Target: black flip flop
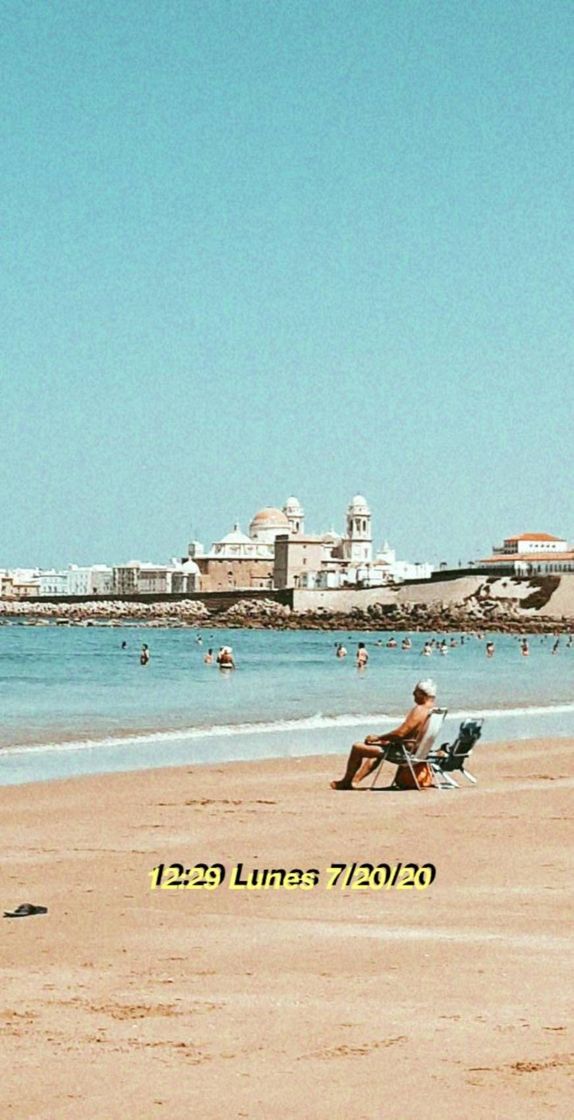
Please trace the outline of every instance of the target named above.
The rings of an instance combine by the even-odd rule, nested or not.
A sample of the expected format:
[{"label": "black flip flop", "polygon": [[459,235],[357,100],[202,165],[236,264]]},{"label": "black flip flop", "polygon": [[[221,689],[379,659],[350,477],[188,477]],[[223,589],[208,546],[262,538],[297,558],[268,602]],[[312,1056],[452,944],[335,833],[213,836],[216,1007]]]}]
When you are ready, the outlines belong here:
[{"label": "black flip flop", "polygon": [[11,912],[9,911],[4,912],[4,917],[9,918],[16,918],[48,913],[47,907],[27,903],[21,905]]}]

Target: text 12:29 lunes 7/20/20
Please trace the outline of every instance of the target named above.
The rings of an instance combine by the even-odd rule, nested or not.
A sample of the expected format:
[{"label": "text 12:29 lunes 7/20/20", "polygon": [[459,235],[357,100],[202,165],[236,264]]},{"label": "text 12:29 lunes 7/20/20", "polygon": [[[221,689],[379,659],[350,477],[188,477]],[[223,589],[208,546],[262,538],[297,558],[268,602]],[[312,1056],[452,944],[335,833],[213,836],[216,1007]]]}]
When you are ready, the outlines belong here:
[{"label": "text 12:29 lunes 7/20/20", "polygon": [[332,863],[325,869],[280,868],[246,869],[241,861],[228,870],[222,863],[199,863],[186,867],[183,863],[159,864],[149,872],[151,890],[200,890],[215,891],[226,883],[227,889],[236,891],[295,890],[309,891],[322,886],[326,889],[377,890],[387,889],[408,890],[425,890],[433,883],[436,876],[436,867],[432,864],[400,863]]}]

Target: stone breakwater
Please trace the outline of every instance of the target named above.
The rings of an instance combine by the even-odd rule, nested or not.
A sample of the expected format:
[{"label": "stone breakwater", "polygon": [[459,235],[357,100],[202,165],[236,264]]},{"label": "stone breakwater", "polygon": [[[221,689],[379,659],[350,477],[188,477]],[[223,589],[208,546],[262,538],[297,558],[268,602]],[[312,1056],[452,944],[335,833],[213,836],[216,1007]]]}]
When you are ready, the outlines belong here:
[{"label": "stone breakwater", "polygon": [[53,623],[77,625],[93,625],[97,624],[120,625],[132,623],[162,625],[199,625],[210,617],[207,607],[200,601],[183,600],[175,602],[124,602],[113,600],[95,600],[82,602],[64,603],[13,601],[0,601],[0,622],[19,622],[31,625],[39,625]]},{"label": "stone breakwater", "polygon": [[108,601],[92,601],[80,603],[35,603],[0,601],[0,623],[30,625],[143,625],[171,627],[262,628],[287,630],[308,629],[347,631],[504,632],[519,634],[553,632],[570,633],[574,628],[574,617],[555,618],[531,608],[527,610],[514,600],[496,600],[483,593],[461,602],[446,604],[438,602],[426,603],[375,604],[342,612],[321,608],[297,612],[271,599],[256,600],[244,599],[225,610],[213,611],[203,601],[189,601],[147,603]]}]

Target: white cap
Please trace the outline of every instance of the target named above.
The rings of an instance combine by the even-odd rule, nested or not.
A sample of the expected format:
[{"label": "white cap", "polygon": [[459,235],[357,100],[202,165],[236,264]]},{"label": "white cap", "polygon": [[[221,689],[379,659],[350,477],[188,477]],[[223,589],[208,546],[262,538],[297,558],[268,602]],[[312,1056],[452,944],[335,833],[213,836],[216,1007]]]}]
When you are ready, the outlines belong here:
[{"label": "white cap", "polygon": [[417,682],[415,687],[429,697],[436,697],[437,691],[436,683],[432,679],[428,678]]}]

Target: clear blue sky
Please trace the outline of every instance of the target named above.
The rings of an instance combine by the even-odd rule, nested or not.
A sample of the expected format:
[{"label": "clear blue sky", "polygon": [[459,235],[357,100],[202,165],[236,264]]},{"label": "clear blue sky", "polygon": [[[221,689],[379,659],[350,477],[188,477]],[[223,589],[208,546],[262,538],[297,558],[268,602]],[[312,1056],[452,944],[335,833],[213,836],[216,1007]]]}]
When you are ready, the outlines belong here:
[{"label": "clear blue sky", "polygon": [[265,504],[281,505],[292,492],[305,504],[309,531],[342,526],[346,503],[362,491],[372,504],[376,543],[387,535],[403,558],[467,560],[513,532],[543,530],[574,537],[572,470],[572,182],[572,54],[574,7],[565,0],[405,0],[180,2],[5,0],[1,46],[3,116],[0,123],[1,267],[0,566],[167,559],[183,552],[192,534],[209,543]]}]

